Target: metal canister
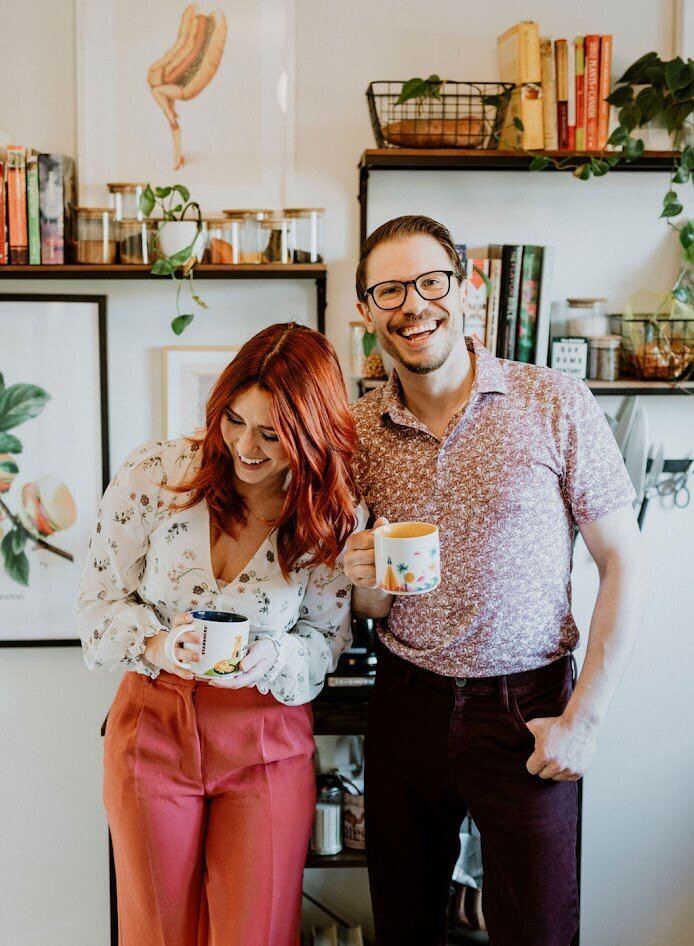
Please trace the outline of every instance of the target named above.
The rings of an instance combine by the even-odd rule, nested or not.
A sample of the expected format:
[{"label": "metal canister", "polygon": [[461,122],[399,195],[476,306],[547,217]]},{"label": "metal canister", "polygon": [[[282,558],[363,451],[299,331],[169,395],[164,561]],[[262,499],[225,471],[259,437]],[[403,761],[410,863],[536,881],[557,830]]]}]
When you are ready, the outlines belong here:
[{"label": "metal canister", "polygon": [[342,849],[343,791],[341,778],[336,773],[325,773],[317,775],[317,794],[315,814],[310,846],[312,852],[321,855],[333,855],[339,853]]}]

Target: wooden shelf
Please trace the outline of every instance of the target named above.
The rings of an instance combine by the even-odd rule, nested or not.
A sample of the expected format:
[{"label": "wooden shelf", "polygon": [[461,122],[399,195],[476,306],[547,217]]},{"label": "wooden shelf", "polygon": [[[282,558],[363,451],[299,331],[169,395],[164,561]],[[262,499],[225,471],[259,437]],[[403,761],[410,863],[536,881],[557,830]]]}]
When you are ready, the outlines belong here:
[{"label": "wooden shelf", "polygon": [[[167,279],[171,277],[152,276],[150,265],[136,265],[120,264],[108,265],[86,264],[66,264],[62,265],[0,265],[0,279]],[[207,264],[199,264],[194,269],[195,278],[210,279],[325,279],[327,271],[326,264],[260,264],[256,265],[244,264],[229,265]]]},{"label": "wooden shelf", "polygon": [[682,382],[649,381],[630,378],[625,378],[612,381],[589,380],[585,382],[595,395],[688,395],[694,395],[694,380]]},{"label": "wooden shelf", "polygon": [[[359,166],[362,171],[383,170],[429,170],[528,171],[534,157],[545,155],[562,159],[573,157],[580,158],[594,156],[598,157],[601,153],[539,152],[530,155],[515,151],[446,149],[441,150],[390,148],[386,149],[367,149],[362,154]],[[673,152],[645,152],[641,157],[629,163],[621,161],[611,169],[610,173],[620,172],[668,171],[679,153]],[[558,171],[551,164],[545,171]]]},{"label": "wooden shelf", "polygon": [[315,735],[363,735],[366,731],[368,707],[368,700],[353,700],[349,701],[327,698],[322,693],[313,703],[314,731]]},{"label": "wooden shelf", "polygon": [[319,855],[309,852],[305,865],[306,869],[317,868],[345,868],[366,867],[366,856],[365,851],[344,848],[339,854],[333,855]]}]

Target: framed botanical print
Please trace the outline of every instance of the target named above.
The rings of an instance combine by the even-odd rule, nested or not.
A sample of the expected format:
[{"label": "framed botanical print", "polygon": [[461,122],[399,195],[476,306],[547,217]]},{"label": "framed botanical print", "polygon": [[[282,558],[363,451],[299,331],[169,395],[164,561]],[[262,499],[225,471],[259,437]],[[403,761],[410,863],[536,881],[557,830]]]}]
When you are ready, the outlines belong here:
[{"label": "framed botanical print", "polygon": [[238,352],[239,347],[167,346],[162,349],[164,394],[163,399],[164,409],[163,428],[165,440],[192,434],[198,429],[205,426],[205,408],[208,395],[222,371]]},{"label": "framed botanical print", "polygon": [[22,646],[75,644],[74,609],[79,580],[102,493],[109,480],[106,357],[106,297],[61,295],[1,295],[0,300],[0,569],[0,646]]}]

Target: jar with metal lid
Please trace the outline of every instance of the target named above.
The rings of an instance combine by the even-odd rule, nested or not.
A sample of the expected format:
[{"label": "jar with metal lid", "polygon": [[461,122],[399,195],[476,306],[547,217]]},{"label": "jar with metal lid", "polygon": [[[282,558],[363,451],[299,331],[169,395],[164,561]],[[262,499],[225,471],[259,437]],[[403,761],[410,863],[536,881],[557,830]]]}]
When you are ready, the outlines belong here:
[{"label": "jar with metal lid", "polygon": [[117,240],[115,210],[111,208],[83,207],[76,207],[76,262],[86,264],[112,264],[116,262]]},{"label": "jar with metal lid", "polygon": [[568,332],[569,336],[606,336],[609,332],[609,321],[606,311],[606,305],[607,299],[603,297],[595,297],[591,298],[566,298],[566,312]]},{"label": "jar with metal lid", "polygon": [[300,264],[311,263],[322,263],[324,258],[324,208],[288,208],[283,211],[284,216],[293,221],[293,261]]},{"label": "jar with metal lid", "polygon": [[262,229],[262,224],[274,216],[276,212],[268,209],[224,209],[223,213],[225,218],[237,221],[239,230],[239,257],[238,262],[242,264],[259,264],[263,262],[263,253],[268,233]]},{"label": "jar with metal lid", "polygon": [[310,844],[311,851],[316,854],[327,855],[333,855],[339,853],[342,849],[343,787],[340,777],[335,773],[324,773],[317,776],[317,789],[316,806]]},{"label": "jar with metal lid", "polygon": [[604,336],[594,337],[589,338],[589,357],[588,378],[607,381],[617,380],[619,373],[619,353],[622,339],[618,336],[608,335]]},{"label": "jar with metal lid", "polygon": [[107,183],[109,194],[109,203],[116,213],[116,220],[131,219],[143,220],[144,215],[140,208],[140,198],[147,184],[140,182],[131,182],[127,183]]},{"label": "jar with metal lid", "polygon": [[263,250],[263,262],[273,264],[291,264],[293,260],[293,221],[285,217],[272,217],[261,222]]},{"label": "jar with metal lid", "polygon": [[225,218],[211,219],[206,220],[208,254],[207,261],[213,264],[238,264],[240,260],[240,240],[242,221],[237,218]]},{"label": "jar with metal lid", "polygon": [[386,378],[386,373],[382,358],[379,344],[375,336],[370,333],[368,338],[364,322],[359,321],[349,322],[350,328],[350,361],[351,375],[356,378],[377,379]]},{"label": "jar with metal lid", "polygon": [[131,264],[154,263],[154,237],[157,225],[155,220],[136,220],[132,219],[122,220],[118,223],[118,252],[119,262]]}]

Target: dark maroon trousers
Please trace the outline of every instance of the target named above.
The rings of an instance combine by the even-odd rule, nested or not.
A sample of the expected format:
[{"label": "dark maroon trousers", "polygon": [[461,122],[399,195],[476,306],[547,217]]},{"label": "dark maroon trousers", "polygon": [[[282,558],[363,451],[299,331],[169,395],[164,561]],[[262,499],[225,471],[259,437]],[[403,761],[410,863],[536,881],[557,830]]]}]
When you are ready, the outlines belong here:
[{"label": "dark maroon trousers", "polygon": [[570,656],[537,670],[491,678],[453,679],[422,670],[382,649],[370,710],[366,743],[366,843],[377,946],[438,946],[445,943],[449,886],[459,850],[458,830],[468,810],[481,833],[484,875],[482,907],[492,946],[569,946],[577,935],[579,915],[576,852],[577,826],[577,783],[545,780],[527,773],[526,764],[535,743],[523,720],[560,715],[571,694],[574,681]]}]

